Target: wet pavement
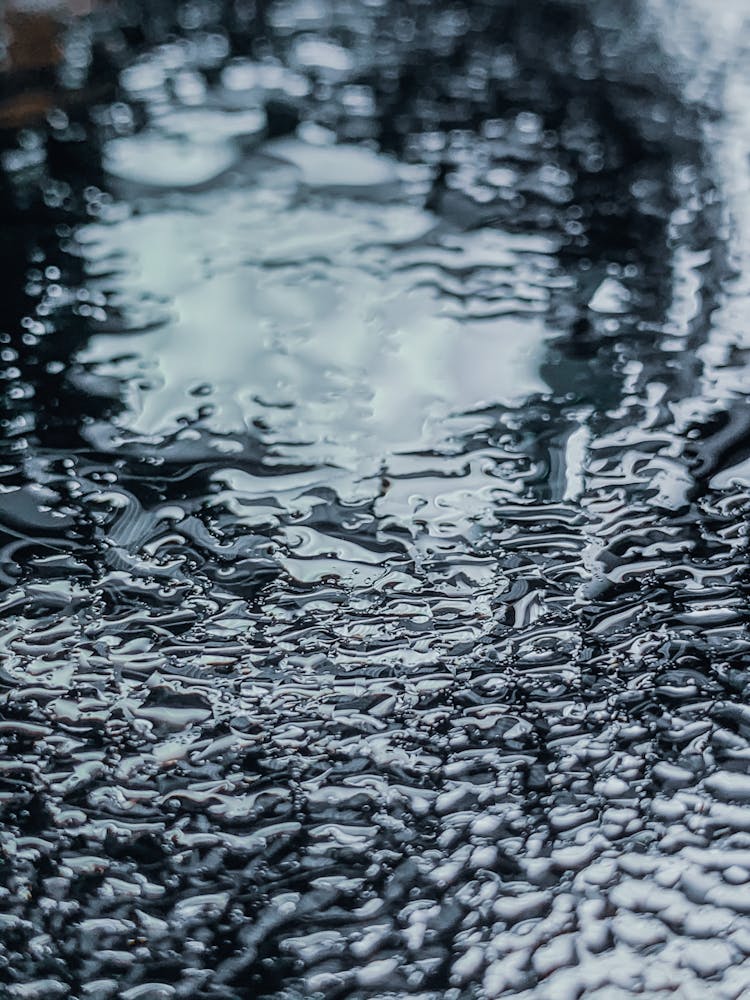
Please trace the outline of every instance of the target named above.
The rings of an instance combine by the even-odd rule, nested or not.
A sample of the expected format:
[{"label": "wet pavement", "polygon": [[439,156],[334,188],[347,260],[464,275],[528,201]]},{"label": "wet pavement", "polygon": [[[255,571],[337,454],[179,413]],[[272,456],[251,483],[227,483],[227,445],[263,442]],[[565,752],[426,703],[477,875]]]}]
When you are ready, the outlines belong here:
[{"label": "wet pavement", "polygon": [[[748,632],[750,137],[747,16],[741,1],[708,15],[702,1],[421,3],[377,0],[204,3],[116,3],[7,14],[0,89],[0,357],[3,367],[0,437],[0,981],[11,998],[464,999],[750,996],[750,636]],[[21,20],[50,41],[41,66],[19,42]]]}]

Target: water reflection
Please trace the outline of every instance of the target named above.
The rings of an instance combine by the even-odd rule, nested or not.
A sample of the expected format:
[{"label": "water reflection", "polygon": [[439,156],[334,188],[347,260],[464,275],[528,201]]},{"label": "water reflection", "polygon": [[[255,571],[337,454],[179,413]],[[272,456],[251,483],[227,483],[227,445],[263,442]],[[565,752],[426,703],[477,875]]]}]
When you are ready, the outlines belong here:
[{"label": "water reflection", "polygon": [[[729,995],[746,990],[746,520],[748,486],[740,444],[747,394],[742,335],[743,186],[730,175],[726,150],[744,149],[740,106],[659,27],[660,4],[164,3],[127,2],[67,22],[50,89],[63,109],[3,135],[3,364],[2,638],[3,844],[9,914],[1,979],[13,995],[363,997]],[[736,42],[717,24],[710,64],[739,58]]]}]

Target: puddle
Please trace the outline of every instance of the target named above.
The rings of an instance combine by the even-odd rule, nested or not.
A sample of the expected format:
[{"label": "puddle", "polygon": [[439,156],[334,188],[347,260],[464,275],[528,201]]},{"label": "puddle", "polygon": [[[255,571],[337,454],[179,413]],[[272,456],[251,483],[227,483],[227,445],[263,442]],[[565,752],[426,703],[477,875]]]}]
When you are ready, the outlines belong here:
[{"label": "puddle", "polygon": [[363,998],[743,997],[750,987],[747,663],[748,357],[748,127],[741,3],[708,20],[697,0],[679,11],[670,2],[410,5],[395,2],[135,3],[74,5],[65,16],[14,2],[52,44],[28,102],[27,52],[12,41],[19,13],[5,19],[0,108],[2,445],[0,461],[0,860],[0,981],[11,998]]}]

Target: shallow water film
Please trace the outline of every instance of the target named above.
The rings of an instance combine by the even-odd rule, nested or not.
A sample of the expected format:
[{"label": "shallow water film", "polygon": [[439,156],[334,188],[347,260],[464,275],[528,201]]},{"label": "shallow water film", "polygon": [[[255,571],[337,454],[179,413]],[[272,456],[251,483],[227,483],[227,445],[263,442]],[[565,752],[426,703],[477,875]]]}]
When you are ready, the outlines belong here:
[{"label": "shallow water film", "polygon": [[750,470],[750,9],[744,0],[473,0],[121,0],[7,0],[0,12],[0,991],[9,998],[282,1000],[750,998],[750,618],[747,601]]}]

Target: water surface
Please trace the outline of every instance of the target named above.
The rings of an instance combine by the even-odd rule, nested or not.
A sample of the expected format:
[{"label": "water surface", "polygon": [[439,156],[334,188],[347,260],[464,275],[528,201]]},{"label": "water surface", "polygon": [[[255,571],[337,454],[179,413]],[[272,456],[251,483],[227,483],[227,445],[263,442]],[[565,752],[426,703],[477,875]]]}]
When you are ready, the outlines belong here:
[{"label": "water surface", "polygon": [[303,3],[122,3],[62,23],[62,61],[41,73],[37,111],[18,104],[17,67],[3,76],[1,357],[4,364],[0,525],[2,852],[1,979],[12,997],[239,998],[742,997],[750,989],[747,561],[748,461],[748,96],[744,5],[708,21],[699,4],[640,3]]}]

